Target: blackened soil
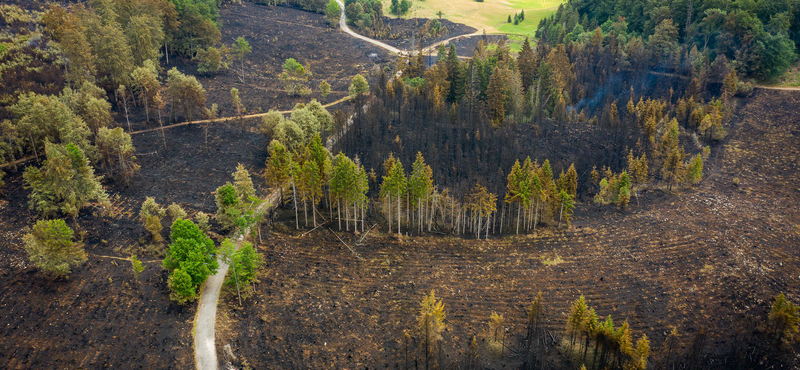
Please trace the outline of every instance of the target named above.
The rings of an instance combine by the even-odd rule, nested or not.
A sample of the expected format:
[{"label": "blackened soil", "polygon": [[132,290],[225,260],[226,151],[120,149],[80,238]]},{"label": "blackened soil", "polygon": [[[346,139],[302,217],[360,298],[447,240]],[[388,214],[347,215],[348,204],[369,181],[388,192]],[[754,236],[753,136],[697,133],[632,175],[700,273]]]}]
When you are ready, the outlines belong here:
[{"label": "blackened soil", "polygon": [[[52,368],[107,368],[185,369],[194,367],[191,334],[195,305],[181,307],[169,301],[166,280],[167,276],[158,257],[153,255],[143,243],[145,232],[137,218],[140,206],[146,196],[153,196],[163,206],[176,201],[192,215],[198,211],[213,213],[215,209],[213,191],[227,180],[240,162],[254,174],[253,182],[259,190],[263,182],[257,175],[262,172],[266,153],[264,136],[243,130],[237,125],[213,125],[209,130],[209,151],[206,153],[204,132],[201,126],[186,126],[166,130],[166,150],[159,132],[133,135],[133,140],[142,169],[127,188],[109,181],[106,186],[112,200],[110,215],[103,215],[98,207],[82,211],[77,221],[84,236],[88,262],[74,269],[68,279],[58,280],[29,265],[21,240],[26,228],[34,222],[34,214],[28,209],[27,195],[20,172],[10,174],[5,192],[0,198],[0,331],[0,364],[9,369]],[[135,283],[130,262],[125,260],[132,253],[138,253],[146,268]]]}]

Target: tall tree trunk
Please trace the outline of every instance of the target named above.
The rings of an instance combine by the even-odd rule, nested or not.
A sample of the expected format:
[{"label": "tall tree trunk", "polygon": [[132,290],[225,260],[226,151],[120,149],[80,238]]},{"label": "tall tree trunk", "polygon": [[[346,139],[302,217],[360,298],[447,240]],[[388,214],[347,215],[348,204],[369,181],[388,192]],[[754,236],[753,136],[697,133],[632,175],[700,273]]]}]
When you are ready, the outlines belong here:
[{"label": "tall tree trunk", "polygon": [[304,217],[305,227],[308,227],[307,210],[307,198],[305,194],[305,191],[302,191],[302,195],[304,207]]},{"label": "tall tree trunk", "polygon": [[400,228],[402,214],[401,213],[401,203],[402,197],[399,191],[398,190],[397,203],[397,207],[398,215],[397,222],[398,232],[396,233],[400,234],[401,233]]},{"label": "tall tree trunk", "polygon": [[337,195],[337,213],[338,221],[339,231],[341,231],[341,200]]},{"label": "tall tree trunk", "polygon": [[316,219],[316,212],[317,214],[316,207],[316,200],[315,195],[312,195],[312,213],[313,225],[316,229],[317,226]]},{"label": "tall tree trunk", "polygon": [[163,143],[164,145],[165,150],[167,147],[164,130],[163,124],[161,119],[160,110],[159,108],[158,112],[159,116],[158,122],[159,120],[160,129]]},{"label": "tall tree trunk", "polygon": [[293,173],[291,176],[291,182],[293,194],[293,198],[295,214],[296,218],[296,229],[299,229],[298,205],[297,202],[297,195],[294,177]]}]

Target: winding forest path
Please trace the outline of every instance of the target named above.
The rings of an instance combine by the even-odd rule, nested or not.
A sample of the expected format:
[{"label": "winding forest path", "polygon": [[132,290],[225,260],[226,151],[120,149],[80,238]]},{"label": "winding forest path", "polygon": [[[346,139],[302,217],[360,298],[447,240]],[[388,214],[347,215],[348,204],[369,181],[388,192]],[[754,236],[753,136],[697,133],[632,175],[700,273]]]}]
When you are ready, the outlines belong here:
[{"label": "winding forest path", "polygon": [[[217,304],[222,284],[229,267],[226,263],[219,261],[219,269],[214,275],[208,278],[202,287],[198,308],[194,324],[194,342],[196,369],[201,370],[217,370],[219,365],[215,343],[215,327]],[[352,31],[345,23],[343,10],[340,21],[340,28],[345,32],[354,37],[394,53],[403,54],[400,50],[384,43],[367,38]],[[268,211],[272,207],[277,206],[281,200],[279,191],[275,189],[256,210],[256,214]],[[329,139],[326,144],[327,148],[331,150],[336,141],[346,133],[352,123],[352,116],[347,121],[343,130]],[[235,243],[236,249],[240,248],[245,237],[250,231],[250,227],[237,231]],[[222,119],[194,121],[170,126],[174,127],[182,125],[226,121],[237,117],[230,117]],[[333,105],[349,99],[349,96],[325,106]],[[156,131],[163,128],[155,128],[132,133]],[[258,117],[266,114],[262,113],[253,115],[245,116],[247,118]],[[344,5],[341,0],[337,1],[344,10]],[[285,114],[291,112],[280,112]]]},{"label": "winding forest path", "polygon": [[[197,369],[217,370],[218,364],[215,342],[215,323],[218,299],[220,291],[229,267],[227,263],[219,260],[219,268],[215,274],[207,279],[202,288],[200,299],[194,325],[194,336],[195,358]],[[256,210],[255,214],[262,213],[281,202],[278,190],[272,192]],[[237,231],[235,241],[236,250],[240,248],[252,227],[248,227]]]}]

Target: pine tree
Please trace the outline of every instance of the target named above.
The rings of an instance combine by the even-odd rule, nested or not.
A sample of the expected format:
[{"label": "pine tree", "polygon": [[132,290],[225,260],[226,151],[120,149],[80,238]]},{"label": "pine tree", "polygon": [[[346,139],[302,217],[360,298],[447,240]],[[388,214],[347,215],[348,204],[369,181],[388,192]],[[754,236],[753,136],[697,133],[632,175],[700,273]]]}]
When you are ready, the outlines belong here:
[{"label": "pine tree", "polygon": [[59,277],[69,275],[72,267],[79,266],[87,260],[87,256],[82,244],[73,241],[74,233],[62,219],[53,220],[39,220],[33,227],[30,233],[26,234],[23,238],[24,247],[32,264],[46,272],[50,272]]},{"label": "pine tree", "polygon": [[351,84],[349,88],[349,96],[353,97],[369,93],[369,85],[365,78],[362,75],[358,74],[353,77]]},{"label": "pine tree", "polygon": [[519,234],[519,224],[521,215],[522,203],[523,205],[522,196],[521,183],[527,176],[527,174],[523,173],[518,159],[517,159],[507,177],[507,191],[505,197],[505,202],[510,204],[517,203],[518,207],[516,227],[516,234]]},{"label": "pine tree", "polygon": [[646,335],[642,335],[642,337],[636,341],[636,345],[633,349],[630,354],[630,360],[625,364],[624,369],[627,370],[645,370],[647,367],[647,360],[649,355],[650,349],[649,341]]},{"label": "pine tree", "polygon": [[136,67],[131,74],[131,79],[133,89],[139,97],[139,102],[144,108],[145,116],[148,122],[150,122],[150,107],[153,105],[155,97],[161,88],[161,83],[158,79],[158,71],[152,60],[145,60],[143,65],[140,67]]},{"label": "pine tree", "polygon": [[236,171],[231,174],[234,179],[234,187],[241,203],[249,203],[256,199],[254,186],[249,171],[241,164],[237,164]]},{"label": "pine tree", "polygon": [[596,332],[600,325],[598,321],[598,317],[593,307],[589,309],[582,325],[582,329],[585,338],[584,343],[583,361],[585,363],[589,345],[591,340],[596,338]]},{"label": "pine tree", "polygon": [[62,100],[52,96],[48,96],[31,93],[27,93],[19,96],[17,103],[11,106],[9,110],[17,119],[15,123],[20,137],[24,137],[37,158],[41,155],[46,142],[57,143],[70,143],[79,148],[85,155],[91,159],[95,158],[95,152],[96,148],[90,145],[89,139],[91,131],[84,121],[73,112]]},{"label": "pine tree", "polygon": [[245,38],[240,36],[236,39],[234,44],[232,46],[232,54],[236,60],[240,61],[240,67],[238,71],[240,81],[244,82],[245,78],[245,62],[247,54],[252,53],[252,48]]},{"label": "pine tree", "polygon": [[322,179],[320,175],[320,169],[315,160],[306,160],[300,165],[299,174],[299,179],[298,184],[301,191],[304,208],[305,225],[308,226],[307,204],[310,199],[311,203],[311,207],[313,226],[316,227],[316,206],[320,198],[322,191],[321,187],[322,183]]},{"label": "pine tree", "polygon": [[561,190],[558,195],[561,204],[561,208],[559,216],[559,228],[562,218],[568,228],[571,226],[572,215],[574,206],[573,196],[569,194],[565,191]]},{"label": "pine tree", "polygon": [[509,88],[510,72],[504,66],[498,65],[492,73],[486,93],[489,106],[491,123],[493,127],[500,127],[504,125],[506,113],[506,105],[510,92]]},{"label": "pine tree", "polygon": [[203,87],[194,76],[187,76],[180,72],[175,67],[167,72],[167,81],[166,85],[167,93],[171,99],[173,107],[181,106],[184,113],[184,117],[187,121],[191,121],[192,115],[192,110],[205,107],[206,99],[206,92]]},{"label": "pine tree", "polygon": [[499,315],[495,312],[492,312],[489,319],[489,332],[491,336],[491,340],[495,342],[499,342],[502,338],[501,336],[505,329],[504,324],[504,320],[503,315]]},{"label": "pine tree", "polygon": [[136,163],[135,148],[132,143],[130,134],[124,132],[122,128],[118,127],[113,129],[103,127],[97,132],[96,143],[103,167],[107,173],[123,183],[127,185],[133,176],[141,167]]},{"label": "pine tree", "polygon": [[290,178],[291,163],[292,161],[291,154],[283,144],[276,140],[272,140],[269,145],[268,150],[268,156],[266,164],[265,177],[267,186],[272,187],[277,187],[280,192],[280,197],[283,198],[283,187]]},{"label": "pine tree", "polygon": [[231,88],[230,92],[231,96],[231,101],[237,116],[241,119],[246,111],[246,109],[239,95],[239,90],[236,88]]},{"label": "pine tree", "polygon": [[[349,206],[355,199],[357,192],[357,180],[358,182],[356,164],[349,158],[340,152],[333,160],[332,169],[328,180],[330,196],[335,198],[336,202],[340,231],[342,227],[342,209],[344,209],[346,215],[349,211]],[[346,227],[349,231],[349,223],[350,217],[347,217]],[[344,208],[341,206],[344,202]]]},{"label": "pine tree", "polygon": [[[328,97],[327,96],[331,93],[331,87],[329,83],[327,81],[323,80],[319,85],[320,94],[323,99]],[[331,0],[334,1],[336,0]]]},{"label": "pine tree", "polygon": [[33,166],[26,168],[23,176],[26,183],[26,188],[31,190],[29,197],[30,207],[46,217],[60,213],[76,217],[79,211],[91,201],[97,201],[104,205],[108,205],[108,196],[100,183],[100,178],[94,175],[94,170],[81,149],[71,143],[65,144],[53,144],[47,143],[45,149],[47,158],[40,169]]},{"label": "pine tree", "polygon": [[217,207],[216,220],[223,229],[230,229],[234,227],[236,222],[235,218],[239,216],[237,209],[239,204],[239,198],[233,185],[229,181],[227,183],[217,188],[215,192],[215,200]]},{"label": "pine tree", "polygon": [[455,44],[451,43],[446,57],[447,79],[450,85],[448,96],[448,101],[452,103],[461,101],[465,92],[465,86],[464,75],[462,71],[461,63],[459,62]]}]

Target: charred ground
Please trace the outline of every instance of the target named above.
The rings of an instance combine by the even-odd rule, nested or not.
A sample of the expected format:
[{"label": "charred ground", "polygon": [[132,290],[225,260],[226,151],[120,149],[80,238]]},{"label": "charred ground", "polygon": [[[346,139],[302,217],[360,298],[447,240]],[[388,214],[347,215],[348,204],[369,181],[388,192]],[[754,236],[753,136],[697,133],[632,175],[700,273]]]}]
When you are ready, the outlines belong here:
[{"label": "charred ground", "polygon": [[[502,359],[482,350],[481,365],[492,368],[517,367],[525,360],[518,354],[526,323],[524,308],[539,290],[545,293],[547,330],[557,337],[563,333],[570,302],[582,294],[601,316],[612,315],[616,321],[629,320],[636,336],[647,333],[654,351],[653,366],[662,366],[665,354],[662,343],[673,325],[681,334],[682,350],[687,351],[696,333],[705,329],[708,334],[699,363],[701,368],[761,367],[792,368],[798,359],[784,356],[753,362],[745,354],[763,335],[771,297],[782,291],[796,298],[800,284],[798,254],[800,214],[796,207],[800,193],[793,185],[800,182],[800,128],[791,118],[800,101],[794,92],[758,91],[740,107],[727,143],[708,165],[707,179],[695,190],[669,195],[657,190],[646,191],[632,211],[624,213],[585,204],[579,206],[574,228],[563,233],[546,230],[530,237],[507,237],[486,242],[438,237],[405,238],[401,241],[374,231],[356,249],[360,260],[327,231],[317,231],[307,236],[274,232],[261,248],[268,262],[255,296],[240,309],[230,295],[219,329],[225,332],[219,344],[231,344],[238,358],[258,368],[378,368],[403,366],[401,338],[405,329],[414,334],[419,299],[432,289],[444,300],[448,317],[444,349],[446,364],[461,362],[471,336],[484,337],[490,312],[505,314],[512,352]],[[559,256],[564,262],[548,266],[543,262]],[[347,236],[348,243],[361,237]]]}]

